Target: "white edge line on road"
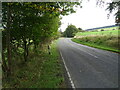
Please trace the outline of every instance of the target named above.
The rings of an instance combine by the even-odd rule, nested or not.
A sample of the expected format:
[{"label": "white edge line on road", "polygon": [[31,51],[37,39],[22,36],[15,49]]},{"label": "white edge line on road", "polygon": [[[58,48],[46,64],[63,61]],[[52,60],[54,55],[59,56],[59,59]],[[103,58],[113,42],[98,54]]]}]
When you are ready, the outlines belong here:
[{"label": "white edge line on road", "polygon": [[63,57],[61,51],[60,54],[62,58],[64,65],[68,75],[72,88],[75,89],[75,86],[71,78],[71,76],[65,63],[65,61]]}]

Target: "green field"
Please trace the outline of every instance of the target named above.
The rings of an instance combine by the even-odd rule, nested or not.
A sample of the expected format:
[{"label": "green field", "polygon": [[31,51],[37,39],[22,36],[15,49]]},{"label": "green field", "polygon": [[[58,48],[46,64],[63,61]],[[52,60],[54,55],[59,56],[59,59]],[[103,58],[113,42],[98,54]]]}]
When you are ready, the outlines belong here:
[{"label": "green field", "polygon": [[95,35],[117,35],[118,37],[118,32],[120,32],[120,30],[111,30],[107,31],[96,31],[92,32],[94,31],[89,32],[91,31],[84,32],[80,32],[76,34],[76,38],[78,36],[82,36]]},{"label": "green field", "polygon": [[89,31],[85,32],[81,32],[77,33],[75,37],[73,37],[75,38],[71,40],[77,43],[84,44],[89,46],[98,48],[102,49],[116,52],[120,52],[119,47],[119,42],[118,41],[120,40],[120,36],[118,35],[120,31],[120,30],[111,30],[107,31],[96,31],[92,32],[94,31],[89,32],[91,31],[87,32]]}]

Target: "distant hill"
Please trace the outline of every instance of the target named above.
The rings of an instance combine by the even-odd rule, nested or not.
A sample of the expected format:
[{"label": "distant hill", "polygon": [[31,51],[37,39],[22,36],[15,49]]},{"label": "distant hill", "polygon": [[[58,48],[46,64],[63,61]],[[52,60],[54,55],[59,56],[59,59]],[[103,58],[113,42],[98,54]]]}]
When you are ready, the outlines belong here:
[{"label": "distant hill", "polygon": [[87,29],[84,31],[87,31],[99,29],[109,28],[113,27],[117,27],[119,25],[111,25],[109,26],[98,27],[96,28]]}]

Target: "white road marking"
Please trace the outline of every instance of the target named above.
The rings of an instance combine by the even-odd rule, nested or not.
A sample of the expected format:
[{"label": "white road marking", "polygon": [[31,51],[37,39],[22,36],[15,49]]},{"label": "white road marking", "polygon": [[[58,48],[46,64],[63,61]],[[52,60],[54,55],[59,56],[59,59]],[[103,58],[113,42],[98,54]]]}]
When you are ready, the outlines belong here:
[{"label": "white road marking", "polygon": [[[82,51],[96,58],[98,58],[98,57],[92,54],[82,50]],[[80,49],[76,47],[73,46],[75,45],[69,44],[70,45],[75,48],[80,50],[82,49]]]},{"label": "white road marking", "polygon": [[81,69],[80,72],[82,72]]},{"label": "white road marking", "polygon": [[65,61],[63,57],[61,51],[60,54],[62,58],[64,65],[68,75],[72,88],[75,89],[75,86],[71,78],[71,76],[65,63]]},{"label": "white road marking", "polygon": [[[93,55],[94,54],[88,53],[89,55],[93,56],[93,57],[98,58],[97,56]],[[87,52],[86,52],[87,53]]]}]

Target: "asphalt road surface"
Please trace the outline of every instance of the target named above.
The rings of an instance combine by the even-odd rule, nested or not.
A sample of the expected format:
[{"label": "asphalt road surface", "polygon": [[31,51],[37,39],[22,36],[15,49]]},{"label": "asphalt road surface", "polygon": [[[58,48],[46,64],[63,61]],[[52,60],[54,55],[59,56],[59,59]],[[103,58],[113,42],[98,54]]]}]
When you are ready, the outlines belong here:
[{"label": "asphalt road surface", "polygon": [[119,54],[108,51],[98,49],[90,47],[73,42],[68,38],[61,38],[58,42],[58,47],[61,54],[61,56],[63,60],[66,65],[67,70],[69,73],[71,77],[71,81],[72,81],[75,88],[118,88],[118,55]]}]

